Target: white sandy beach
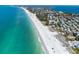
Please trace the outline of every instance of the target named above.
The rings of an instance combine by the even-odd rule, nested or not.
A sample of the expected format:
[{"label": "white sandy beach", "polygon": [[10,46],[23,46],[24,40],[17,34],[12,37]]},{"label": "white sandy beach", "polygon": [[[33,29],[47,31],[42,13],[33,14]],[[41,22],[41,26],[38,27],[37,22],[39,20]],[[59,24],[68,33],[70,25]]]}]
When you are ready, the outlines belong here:
[{"label": "white sandy beach", "polygon": [[26,13],[27,13],[31,20],[34,24],[37,29],[38,32],[41,37],[40,41],[42,41],[42,45],[44,46],[45,50],[48,50],[46,51],[50,54],[69,54],[68,49],[67,51],[66,47],[64,47],[62,43],[53,36],[57,34],[57,32],[52,32],[46,27],[42,24],[36,16],[36,15],[28,11],[27,9],[23,8],[21,9],[24,9]]}]

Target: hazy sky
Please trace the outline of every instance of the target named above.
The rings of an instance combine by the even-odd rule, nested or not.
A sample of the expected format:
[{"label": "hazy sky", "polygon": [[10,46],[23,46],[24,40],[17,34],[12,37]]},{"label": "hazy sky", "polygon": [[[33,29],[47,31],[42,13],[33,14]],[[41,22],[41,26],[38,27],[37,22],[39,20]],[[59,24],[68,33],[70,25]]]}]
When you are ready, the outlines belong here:
[{"label": "hazy sky", "polygon": [[79,5],[79,0],[0,0],[0,4],[4,5],[5,4],[10,4],[15,5],[13,4],[22,5],[20,4],[26,5],[24,4],[29,5],[53,5],[51,4],[56,5]]}]

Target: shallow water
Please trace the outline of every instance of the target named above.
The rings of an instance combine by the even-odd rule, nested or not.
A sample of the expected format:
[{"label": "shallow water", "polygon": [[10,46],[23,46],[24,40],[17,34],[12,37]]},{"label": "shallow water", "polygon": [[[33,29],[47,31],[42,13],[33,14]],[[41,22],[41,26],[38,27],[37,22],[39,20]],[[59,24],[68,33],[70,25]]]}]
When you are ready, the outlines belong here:
[{"label": "shallow water", "polygon": [[30,20],[30,19],[24,11],[25,10],[23,10],[20,8],[12,6],[0,6],[0,53],[3,54],[30,54],[39,53],[43,53],[41,46],[38,40],[38,36],[36,31],[33,25]]}]

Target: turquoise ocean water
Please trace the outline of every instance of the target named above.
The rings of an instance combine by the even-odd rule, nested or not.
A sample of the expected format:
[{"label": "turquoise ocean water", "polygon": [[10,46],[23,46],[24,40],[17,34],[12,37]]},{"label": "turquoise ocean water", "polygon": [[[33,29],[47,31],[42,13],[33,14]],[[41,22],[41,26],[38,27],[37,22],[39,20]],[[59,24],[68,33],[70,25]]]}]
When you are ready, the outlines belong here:
[{"label": "turquoise ocean water", "polygon": [[0,54],[34,54],[35,52],[35,54],[39,53],[43,53],[43,51],[41,47],[41,45],[38,40],[38,36],[36,31],[33,25],[30,20],[30,19],[26,13],[25,12],[25,11],[18,7],[12,6],[0,6]]}]

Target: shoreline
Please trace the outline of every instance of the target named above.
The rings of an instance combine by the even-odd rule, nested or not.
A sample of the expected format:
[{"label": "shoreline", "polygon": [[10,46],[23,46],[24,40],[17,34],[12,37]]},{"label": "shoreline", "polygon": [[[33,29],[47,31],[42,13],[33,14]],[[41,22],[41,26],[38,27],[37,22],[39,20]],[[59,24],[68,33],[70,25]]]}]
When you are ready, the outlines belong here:
[{"label": "shoreline", "polygon": [[57,40],[54,36],[56,32],[50,32],[39,20],[36,16],[36,15],[30,12],[24,8],[22,8],[28,15],[31,19],[31,20],[35,26],[39,34],[41,39],[40,40],[42,44],[40,45],[43,45],[46,51],[48,51],[49,54],[69,54],[68,49],[67,51],[65,47],[63,47],[62,43]]},{"label": "shoreline", "polygon": [[[36,35],[38,38],[37,42],[38,41],[40,45],[41,50],[42,48],[42,53],[44,54],[48,54],[48,51],[44,44],[44,42],[40,39],[42,39],[39,33],[39,32],[35,26],[36,25],[32,22],[34,21],[31,21],[31,20],[30,16],[27,14],[30,19],[31,24],[32,23],[32,25],[34,25],[33,27],[36,29],[34,30],[36,33]],[[42,45],[43,45],[43,46],[42,47]]]},{"label": "shoreline", "polygon": [[[34,26],[35,27],[38,38],[38,42],[39,42],[42,50],[44,54],[48,54],[49,53],[46,46],[44,44],[43,40],[41,40],[42,38],[39,33],[39,32],[35,26],[35,25],[32,20],[30,16],[27,14],[29,18],[30,18],[30,20]],[[27,12],[28,11],[24,9],[24,8],[21,8],[26,11],[26,14]]]}]

